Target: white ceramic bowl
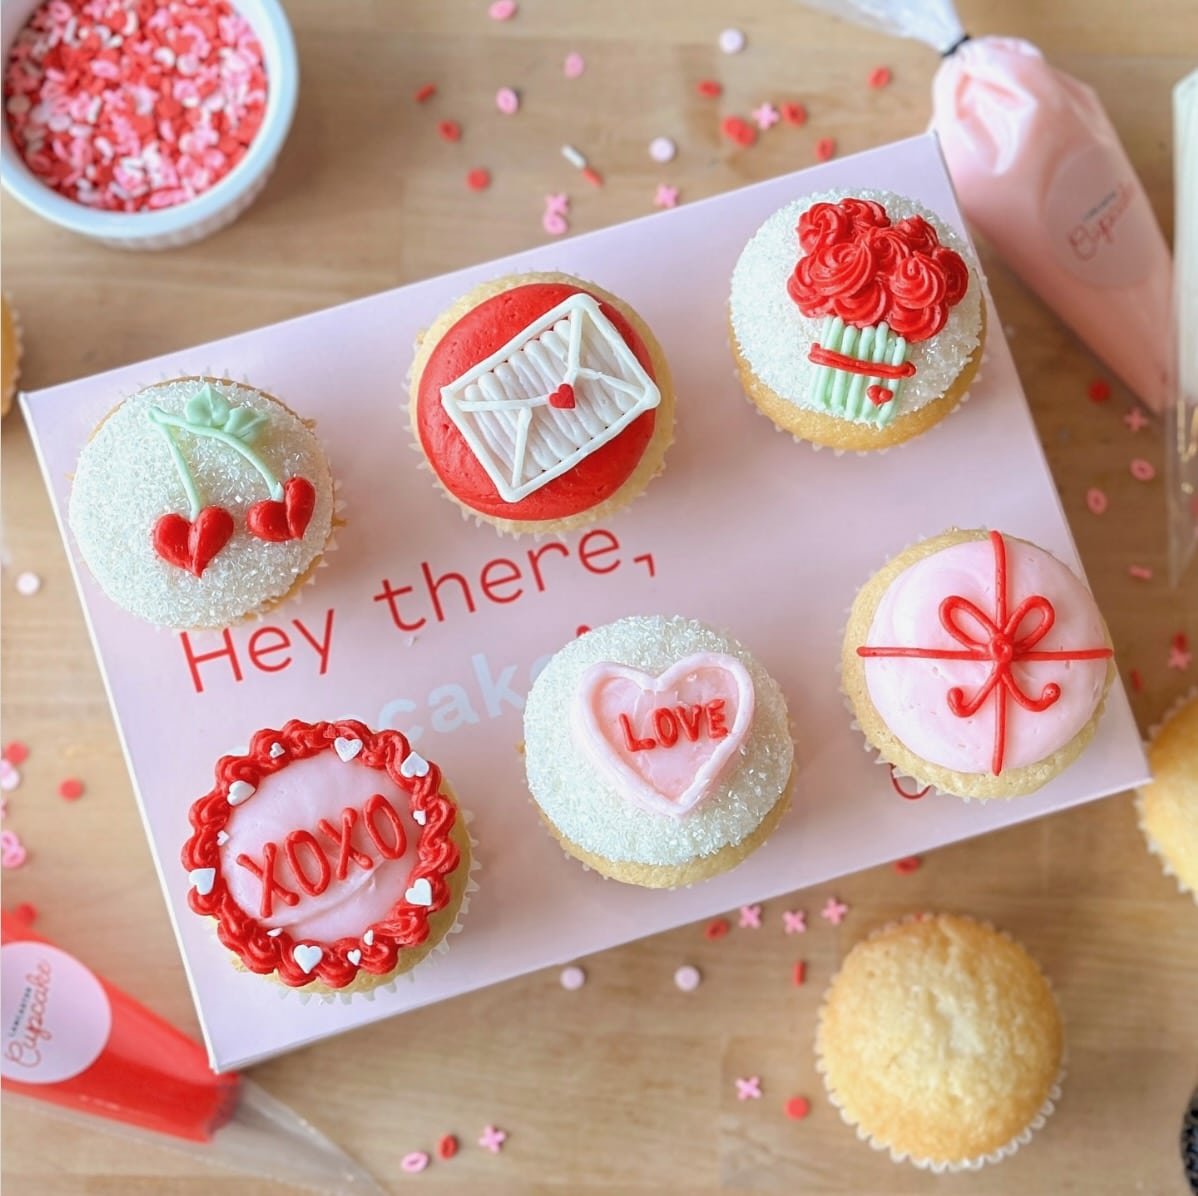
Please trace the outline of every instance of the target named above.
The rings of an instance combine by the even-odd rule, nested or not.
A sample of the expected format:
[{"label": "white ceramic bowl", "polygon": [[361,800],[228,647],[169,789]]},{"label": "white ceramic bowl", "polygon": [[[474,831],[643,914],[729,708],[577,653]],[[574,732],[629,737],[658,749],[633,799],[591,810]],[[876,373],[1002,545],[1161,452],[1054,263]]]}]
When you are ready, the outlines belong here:
[{"label": "white ceramic bowl", "polygon": [[[234,6],[250,23],[262,46],[268,85],[264,118],[243,159],[218,183],[194,199],[166,209],[129,213],[94,210],[60,195],[39,181],[24,163],[11,138],[6,118],[0,117],[0,174],[4,188],[25,206],[59,226],[121,249],[163,249],[181,246],[200,239],[229,224],[246,210],[262,189],[273,168],[291,126],[298,93],[298,61],[292,32],[278,0],[232,0]],[[6,68],[9,48],[41,0],[2,0],[0,7],[0,43]]]}]

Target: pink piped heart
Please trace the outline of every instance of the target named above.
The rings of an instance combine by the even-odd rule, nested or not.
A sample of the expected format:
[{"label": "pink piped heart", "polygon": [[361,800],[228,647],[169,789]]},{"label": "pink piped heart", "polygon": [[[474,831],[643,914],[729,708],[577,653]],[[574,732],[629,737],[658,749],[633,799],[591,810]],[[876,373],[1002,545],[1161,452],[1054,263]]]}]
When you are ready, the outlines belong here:
[{"label": "pink piped heart", "polygon": [[752,680],[740,660],[724,654],[700,653],[682,659],[657,676],[623,665],[605,662],[594,664],[583,674],[572,711],[573,731],[577,745],[623,797],[647,812],[681,818],[703,799],[745,742],[755,709]]},{"label": "pink piped heart", "polygon": [[871,385],[866,392],[868,399],[876,406],[882,406],[892,400],[893,396],[893,391],[885,387],[877,385]]},{"label": "pink piped heart", "polygon": [[563,383],[549,396],[549,405],[555,409],[564,410],[574,409],[576,405],[574,390],[571,384]]}]

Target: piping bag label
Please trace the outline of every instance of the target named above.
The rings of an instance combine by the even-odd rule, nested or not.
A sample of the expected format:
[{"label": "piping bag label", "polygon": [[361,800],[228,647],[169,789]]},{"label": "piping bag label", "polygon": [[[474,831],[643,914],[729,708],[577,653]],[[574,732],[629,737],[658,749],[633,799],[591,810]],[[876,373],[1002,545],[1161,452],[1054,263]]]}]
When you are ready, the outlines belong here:
[{"label": "piping bag label", "polygon": [[1141,185],[1127,164],[1101,144],[1094,144],[1067,159],[1051,179],[1045,197],[1045,222],[1053,248],[1063,268],[1089,285],[1110,288],[1128,286],[1144,280],[1154,263],[1155,228],[1153,215]]},{"label": "piping bag label", "polygon": [[0,1052],[0,1076],[30,1084],[56,1084],[70,1079],[87,1070],[100,1056],[108,1040],[112,1024],[112,1007],[98,979],[73,957],[51,945],[35,941],[15,941],[0,947],[0,1004],[3,1022],[3,1043]]}]

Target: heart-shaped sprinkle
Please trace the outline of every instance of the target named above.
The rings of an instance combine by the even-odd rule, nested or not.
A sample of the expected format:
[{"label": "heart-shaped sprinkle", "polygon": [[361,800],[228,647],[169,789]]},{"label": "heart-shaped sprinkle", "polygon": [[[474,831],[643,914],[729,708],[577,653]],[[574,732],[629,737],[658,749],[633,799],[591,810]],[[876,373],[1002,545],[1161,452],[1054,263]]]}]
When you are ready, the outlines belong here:
[{"label": "heart-shaped sprinkle", "polygon": [[354,759],[361,751],[364,743],[359,739],[352,739],[344,737],[337,737],[334,742],[334,747],[337,754],[343,762],[348,762]]},{"label": "heart-shaped sprinkle", "polygon": [[210,506],[201,510],[193,523],[176,513],[164,514],[155,523],[152,536],[154,549],[159,556],[170,564],[201,577],[209,563],[220,551],[232,536],[235,526],[231,514],[222,507]]},{"label": "heart-shaped sprinkle", "polygon": [[281,743],[276,742],[271,745],[269,751],[269,755],[273,758],[278,758],[284,754],[285,750]]},{"label": "heart-shaped sprinkle", "polygon": [[234,782],[229,786],[227,799],[230,806],[237,806],[243,803],[253,796],[256,791],[255,787],[247,782],[240,780]]},{"label": "heart-shaped sprinkle", "polygon": [[871,385],[866,392],[868,399],[876,406],[881,406],[891,401],[893,397],[893,391],[885,387],[877,385]]},{"label": "heart-shaped sprinkle", "polygon": [[229,836],[226,830],[220,830],[217,834],[216,841],[218,846],[222,846],[229,841]]},{"label": "heart-shaped sprinkle", "polygon": [[366,931],[362,936],[363,945],[370,946],[374,943],[374,932],[372,928]]},{"label": "heart-shaped sprinkle", "polygon": [[549,397],[549,405],[553,408],[561,410],[571,410],[575,408],[576,404],[574,389],[569,383],[562,383]]},{"label": "heart-shaped sprinkle", "polygon": [[212,867],[192,869],[188,874],[189,881],[191,885],[200,896],[206,896],[212,891],[215,880],[216,870]]},{"label": "heart-shaped sprinkle", "polygon": [[412,752],[401,762],[400,771],[402,776],[409,778],[426,776],[429,772],[430,767],[427,761],[417,753]]},{"label": "heart-shaped sprinkle", "polygon": [[405,898],[410,904],[427,907],[432,905],[433,898],[431,884],[427,878],[421,877],[405,891]]},{"label": "heart-shaped sprinkle", "polygon": [[322,960],[324,952],[319,945],[301,944],[294,947],[293,954],[295,961],[305,974],[310,974]]},{"label": "heart-shaped sprinkle", "polygon": [[361,951],[356,948],[347,952],[346,957],[348,961],[355,966],[359,965],[361,960]]},{"label": "heart-shaped sprinkle", "polygon": [[268,937],[275,938],[281,935],[283,932],[282,928],[276,928],[268,931],[267,933]]},{"label": "heart-shaped sprinkle", "polygon": [[255,537],[266,542],[283,542],[302,539],[314,511],[317,494],[312,483],[301,477],[293,477],[284,484],[284,498],[280,501],[266,499],[253,504],[247,513],[246,520],[247,530]]},{"label": "heart-shaped sprinkle", "polygon": [[426,826],[427,816],[426,811],[419,809],[411,811],[411,815],[413,819],[419,826]]}]

